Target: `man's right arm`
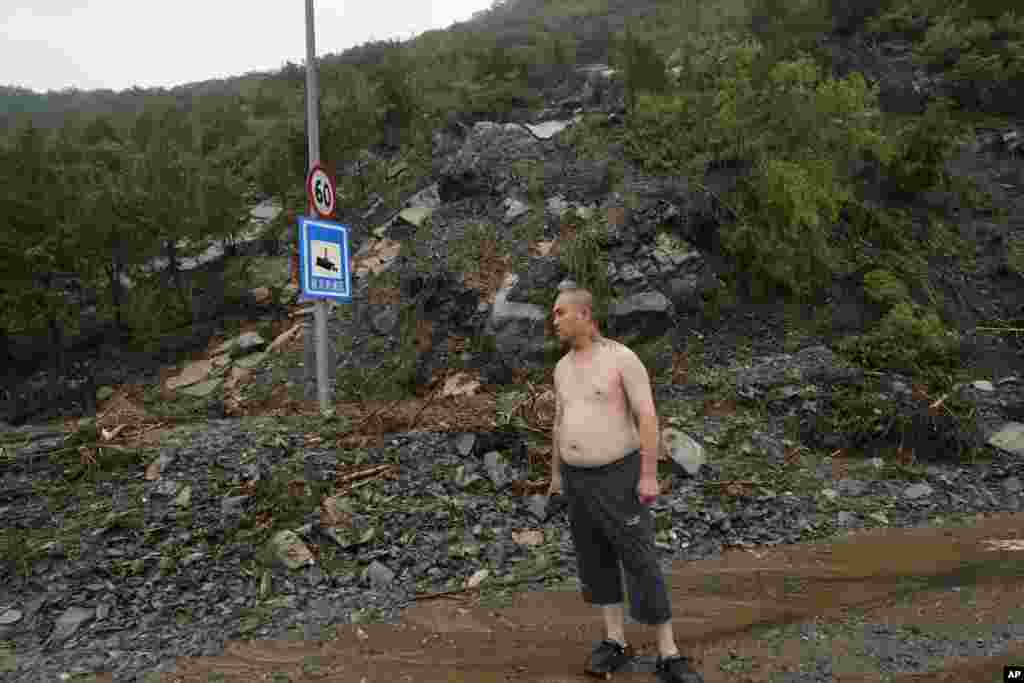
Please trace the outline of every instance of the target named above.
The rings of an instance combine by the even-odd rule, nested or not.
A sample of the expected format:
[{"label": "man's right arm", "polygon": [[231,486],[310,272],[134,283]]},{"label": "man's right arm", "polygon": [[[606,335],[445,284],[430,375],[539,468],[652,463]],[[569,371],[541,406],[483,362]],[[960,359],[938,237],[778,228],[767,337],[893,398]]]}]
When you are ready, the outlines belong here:
[{"label": "man's right arm", "polygon": [[556,397],[556,415],[553,429],[552,440],[551,481],[549,489],[549,495],[553,493],[562,491],[561,471],[560,466],[559,439],[558,432],[561,419],[561,406]]},{"label": "man's right arm", "polygon": [[549,495],[562,492],[559,445],[559,429],[562,419],[562,404],[558,397],[557,379],[556,379],[554,392],[556,405],[556,412],[552,432],[552,440],[551,479],[549,489]]}]

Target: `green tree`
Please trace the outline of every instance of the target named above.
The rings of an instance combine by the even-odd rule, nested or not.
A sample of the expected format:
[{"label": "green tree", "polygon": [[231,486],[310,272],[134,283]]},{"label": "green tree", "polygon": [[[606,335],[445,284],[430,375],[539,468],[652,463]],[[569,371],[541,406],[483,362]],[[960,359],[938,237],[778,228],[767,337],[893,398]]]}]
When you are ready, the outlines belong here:
[{"label": "green tree", "polygon": [[652,42],[646,40],[637,34],[631,22],[627,22],[624,36],[615,44],[615,65],[623,71],[626,86],[628,110],[631,116],[636,113],[638,93],[643,92],[659,94],[666,92],[669,85],[668,72],[666,62]]}]

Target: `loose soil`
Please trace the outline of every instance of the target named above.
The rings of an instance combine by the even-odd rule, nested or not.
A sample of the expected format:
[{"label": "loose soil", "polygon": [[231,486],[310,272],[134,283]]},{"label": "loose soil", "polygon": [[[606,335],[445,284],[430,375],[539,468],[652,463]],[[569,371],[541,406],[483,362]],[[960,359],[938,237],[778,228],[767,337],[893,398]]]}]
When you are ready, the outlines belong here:
[{"label": "loose soil", "polygon": [[[682,652],[692,658],[707,683],[827,680],[860,683],[926,681],[1001,682],[1003,665],[1024,663],[1024,540],[1020,539],[1022,514],[982,515],[960,526],[861,530],[831,541],[780,546],[762,551],[731,550],[714,559],[674,564],[669,576],[676,638]],[[512,605],[498,610],[483,607],[471,597],[422,601],[404,611],[398,624],[338,625],[335,638],[327,641],[237,641],[229,643],[223,656],[179,660],[178,671],[161,679],[170,682],[285,680],[296,681],[414,681],[426,683],[457,681],[524,681],[550,683],[588,679],[580,670],[591,645],[605,635],[599,610],[583,603],[576,589],[530,592],[516,596]],[[959,653],[928,658],[921,673],[886,674],[872,645],[872,629],[900,639],[927,638],[957,641],[968,651],[994,628],[1008,638],[1004,646],[986,656]],[[655,647],[652,629],[631,622],[625,634],[639,654],[632,671],[615,675],[620,681],[650,681]],[[830,673],[818,679],[811,670],[821,658],[830,663]],[[1017,544],[993,544],[1012,538]]]}]

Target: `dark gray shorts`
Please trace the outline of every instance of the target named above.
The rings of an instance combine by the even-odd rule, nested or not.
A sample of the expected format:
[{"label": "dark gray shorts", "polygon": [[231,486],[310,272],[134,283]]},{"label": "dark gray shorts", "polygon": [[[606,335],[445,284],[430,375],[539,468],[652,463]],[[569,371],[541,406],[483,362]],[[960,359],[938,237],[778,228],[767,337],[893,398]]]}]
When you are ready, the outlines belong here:
[{"label": "dark gray shorts", "polygon": [[640,450],[634,450],[618,461],[597,467],[575,467],[561,462],[562,479],[584,601],[597,605],[624,603],[622,572],[626,575],[630,606],[630,615],[635,621],[646,624],[661,624],[671,619],[671,608],[667,589],[654,544],[654,520],[649,507],[641,504],[636,490],[639,480],[641,459]]}]

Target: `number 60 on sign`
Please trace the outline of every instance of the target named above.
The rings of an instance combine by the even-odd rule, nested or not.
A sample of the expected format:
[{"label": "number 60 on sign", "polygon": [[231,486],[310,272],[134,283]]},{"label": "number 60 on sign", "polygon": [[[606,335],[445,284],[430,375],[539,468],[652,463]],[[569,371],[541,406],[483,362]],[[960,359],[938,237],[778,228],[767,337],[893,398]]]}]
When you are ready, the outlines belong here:
[{"label": "number 60 on sign", "polygon": [[318,163],[310,171],[307,182],[307,193],[309,201],[318,217],[323,218],[333,218],[336,207],[336,189],[333,179]]}]

